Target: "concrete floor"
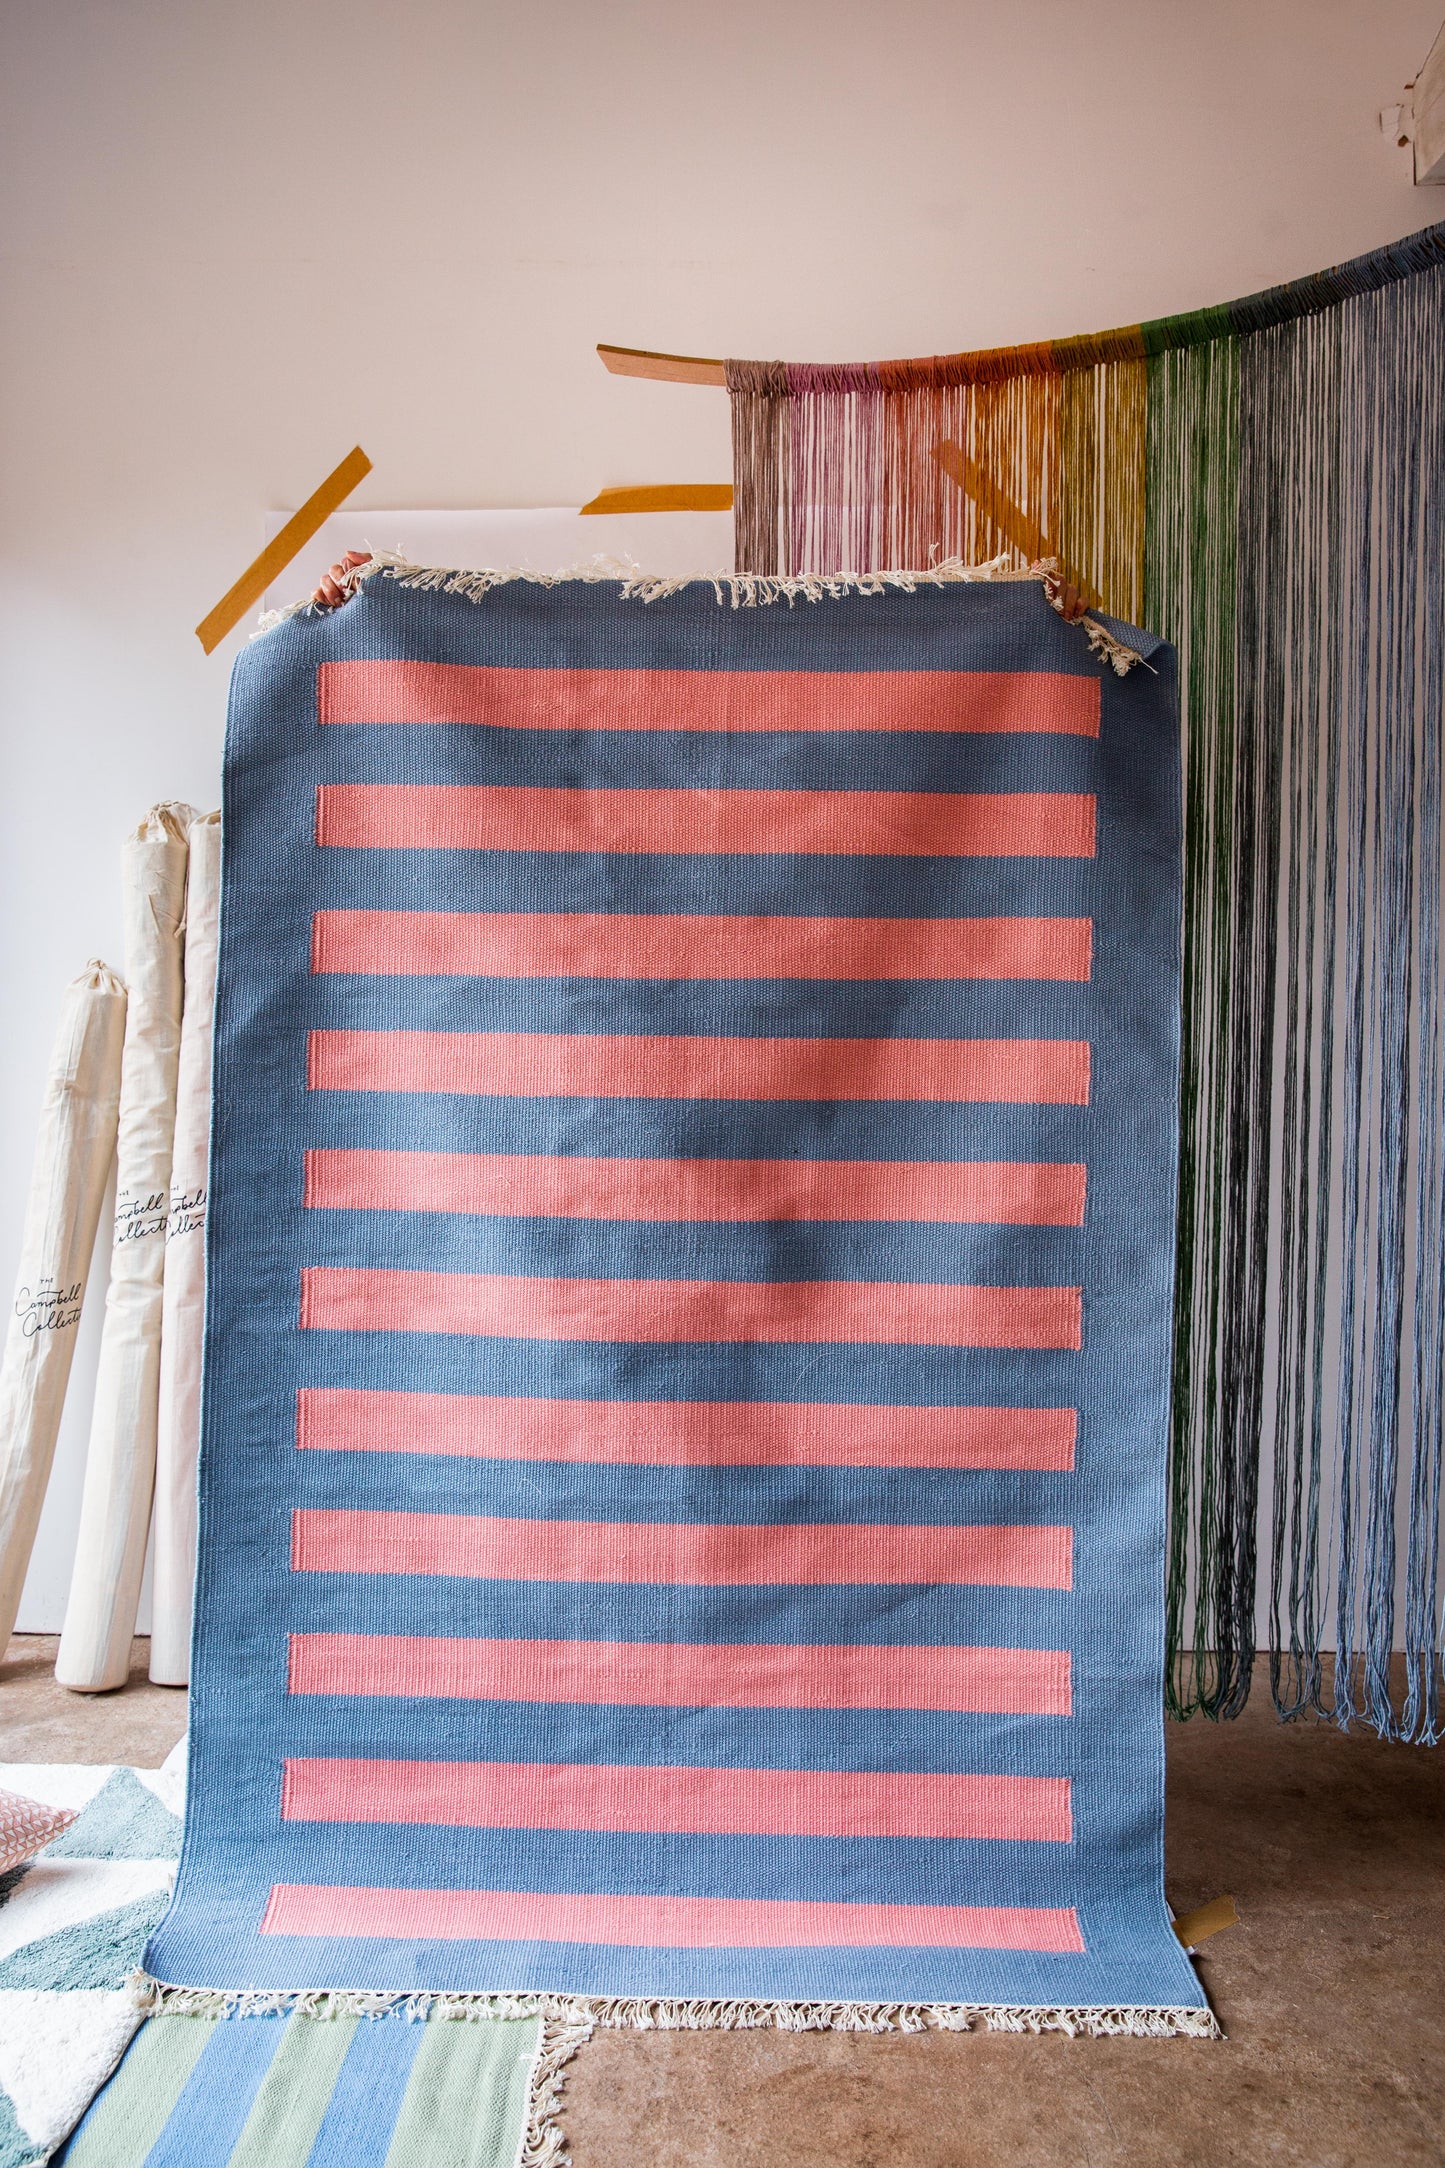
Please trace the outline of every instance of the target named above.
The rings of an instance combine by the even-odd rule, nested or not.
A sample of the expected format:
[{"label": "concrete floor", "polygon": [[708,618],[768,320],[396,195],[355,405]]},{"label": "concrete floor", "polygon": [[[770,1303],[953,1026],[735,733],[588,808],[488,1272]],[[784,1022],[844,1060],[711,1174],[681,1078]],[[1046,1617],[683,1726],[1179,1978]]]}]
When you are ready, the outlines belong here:
[{"label": "concrete floor", "polygon": [[188,1695],[182,1688],[152,1686],[148,1680],[149,1641],[141,1638],[133,1643],[130,1679],[124,1688],[98,1695],[77,1695],[57,1685],[53,1675],[58,1636],[20,1635],[10,1640],[0,1667],[0,1762],[126,1763],[140,1767],[158,1767],[186,1730]]},{"label": "concrete floor", "polygon": [[[1445,1752],[1390,1746],[1323,1727],[1278,1727],[1263,1696],[1237,1724],[1170,1726],[1169,1897],[1181,1912],[1225,1891],[1236,1895],[1242,1922],[1206,1944],[1200,1970],[1229,2037],[1225,2044],[931,2034],[904,2036],[599,2033],[570,2066],[563,2117],[575,2168],[942,2168],[1274,2168],[1440,2168],[1445,2144]],[[71,1697],[49,1677],[54,1641],[13,1642],[0,1677],[0,1758],[160,1761],[184,1726],[184,1695],[145,1683],[143,1642],[131,1686],[107,1697]]]}]

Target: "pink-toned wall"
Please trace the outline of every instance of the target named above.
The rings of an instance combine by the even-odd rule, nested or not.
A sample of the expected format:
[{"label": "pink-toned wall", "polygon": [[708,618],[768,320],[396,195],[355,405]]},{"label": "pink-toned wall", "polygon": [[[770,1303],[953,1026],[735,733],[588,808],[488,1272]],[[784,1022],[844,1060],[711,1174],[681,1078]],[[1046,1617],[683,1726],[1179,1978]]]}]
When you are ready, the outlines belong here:
[{"label": "pink-toned wall", "polygon": [[[597,339],[697,352],[837,359],[947,350],[1078,332],[1221,300],[1359,252],[1445,215],[1445,190],[1413,190],[1409,159],[1376,126],[1438,30],[1442,0],[733,0],[508,0],[35,0],[5,10],[0,143],[0,1284],[10,1287],[43,1069],[60,987],[93,951],[119,962],[115,860],[120,835],[157,796],[214,804],[230,642],[207,661],[190,629],[259,546],[265,509],[293,506],[358,439],[376,462],[359,507],[575,504],[610,482],[727,478],[727,409],[722,394],[609,379],[591,352]],[[48,1630],[62,1615],[83,1451],[98,1303],[88,1321],[22,1624]]]}]

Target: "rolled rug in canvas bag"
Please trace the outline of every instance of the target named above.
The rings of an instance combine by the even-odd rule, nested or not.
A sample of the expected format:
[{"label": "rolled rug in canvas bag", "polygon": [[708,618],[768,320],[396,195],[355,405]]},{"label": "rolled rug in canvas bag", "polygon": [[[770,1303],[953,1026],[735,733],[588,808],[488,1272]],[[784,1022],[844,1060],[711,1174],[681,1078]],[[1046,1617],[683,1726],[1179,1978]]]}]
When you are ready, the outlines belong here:
[{"label": "rolled rug in canvas bag", "polygon": [[128,1004],[123,1052],[117,1147],[117,1196],[110,1276],[74,1570],[56,1668],[57,1680],[76,1691],[103,1691],[125,1683],[145,1555],[154,1482],[163,1282],[183,990],[182,955],[188,829],[196,810],[185,803],[156,805],[122,850],[122,874]]},{"label": "rolled rug in canvas bag", "polygon": [[195,1561],[196,1483],[205,1292],[205,1242],[211,1089],[211,1048],[219,910],[221,846],[220,813],[214,812],[190,824],[184,958],[184,991],[162,1309],[155,1500],[150,1678],[159,1684],[187,1684]]},{"label": "rolled rug in canvas bag", "polygon": [[0,1648],[13,1630],[54,1454],[108,1173],[115,1148],[126,1004],[125,984],[105,964],[94,958],[66,990],[43,1100],[19,1271],[0,1366]]}]

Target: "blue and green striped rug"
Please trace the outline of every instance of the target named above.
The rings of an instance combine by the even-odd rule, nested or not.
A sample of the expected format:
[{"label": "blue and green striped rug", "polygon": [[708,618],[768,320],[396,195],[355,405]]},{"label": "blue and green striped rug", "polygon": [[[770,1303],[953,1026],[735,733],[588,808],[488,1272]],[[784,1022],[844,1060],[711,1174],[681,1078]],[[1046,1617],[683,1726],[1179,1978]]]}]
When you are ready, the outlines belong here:
[{"label": "blue and green striped rug", "polygon": [[[522,2150],[534,2075],[544,2052],[542,2016],[476,2020],[434,2016],[420,2021],[395,2008],[375,2017],[340,2014],[197,2015],[163,2011],[147,2020],[112,2080],[96,2100],[62,2156],[67,2168],[509,2168]],[[528,2158],[545,2162],[558,2144],[551,2130],[538,2129]]]}]

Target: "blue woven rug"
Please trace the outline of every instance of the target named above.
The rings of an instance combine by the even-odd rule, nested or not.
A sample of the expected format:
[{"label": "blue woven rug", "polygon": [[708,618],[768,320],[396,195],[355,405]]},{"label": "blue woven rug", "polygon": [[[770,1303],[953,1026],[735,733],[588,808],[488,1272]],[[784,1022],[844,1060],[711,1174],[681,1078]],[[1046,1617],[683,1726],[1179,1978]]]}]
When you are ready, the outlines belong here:
[{"label": "blue woven rug", "polygon": [[1162,1572],[1176,1129],[1179,902],[1178,747],[1171,651],[1115,676],[1030,584],[940,584],[739,608],[705,582],[648,600],[584,580],[435,593],[378,575],[334,616],[292,618],[237,666],[228,739],[193,1774],[176,1902],[146,1954],[152,1975],[190,1989],[514,1994],[616,2021],[1021,2024],[1164,2033],[1213,2029],[1162,1898]]}]

